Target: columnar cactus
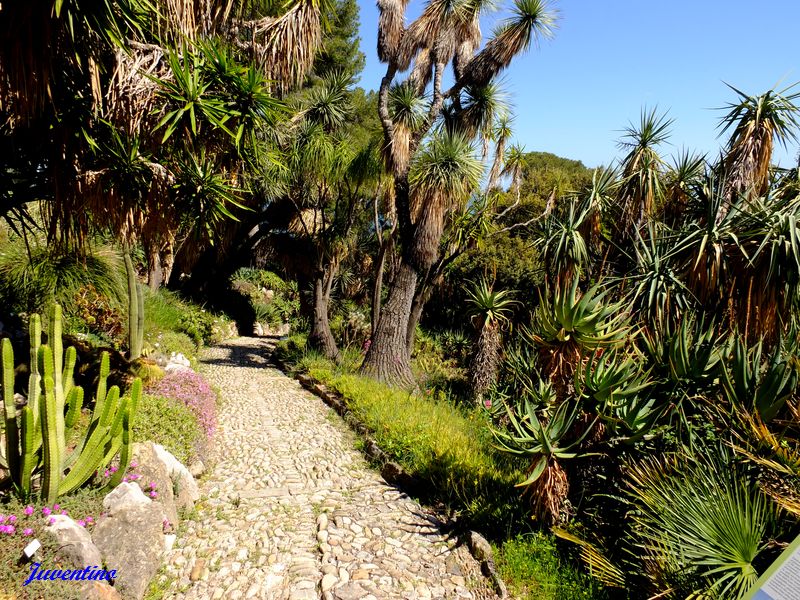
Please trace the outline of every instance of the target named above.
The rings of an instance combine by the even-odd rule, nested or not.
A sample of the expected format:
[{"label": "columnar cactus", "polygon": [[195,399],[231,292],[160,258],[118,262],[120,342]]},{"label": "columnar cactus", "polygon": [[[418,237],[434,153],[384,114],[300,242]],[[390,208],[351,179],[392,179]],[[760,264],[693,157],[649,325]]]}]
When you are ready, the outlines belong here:
[{"label": "columnar cactus", "polygon": [[129,254],[126,252],[124,256],[126,271],[128,279],[128,333],[129,359],[134,360],[140,357],[143,345],[144,305],[144,299],[142,290],[137,278],[134,266]]},{"label": "columnar cactus", "polygon": [[17,494],[26,499],[31,495],[34,481],[41,480],[41,497],[48,502],[53,502],[60,495],[66,494],[81,486],[98,470],[104,468],[119,452],[120,460],[119,478],[111,484],[118,484],[130,460],[130,428],[141,394],[141,381],[135,379],[130,396],[121,398],[118,386],[107,389],[107,380],[110,369],[108,353],[103,353],[92,418],[82,443],[68,456],[66,445],[66,430],[76,425],[83,401],[84,389],[74,385],[73,372],[76,361],[76,351],[72,346],[64,352],[61,335],[61,308],[56,306],[51,317],[48,345],[41,345],[41,323],[38,315],[32,315],[30,322],[31,342],[31,361],[27,402],[18,420],[14,397],[14,361],[12,345],[7,338],[2,341],[2,389],[6,445],[3,466],[9,469]]}]

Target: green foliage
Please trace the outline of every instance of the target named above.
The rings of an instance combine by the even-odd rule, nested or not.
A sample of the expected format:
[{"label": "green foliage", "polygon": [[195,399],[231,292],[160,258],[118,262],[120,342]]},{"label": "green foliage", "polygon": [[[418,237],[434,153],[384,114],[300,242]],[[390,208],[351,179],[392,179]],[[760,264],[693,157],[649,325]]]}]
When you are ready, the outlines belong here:
[{"label": "green foliage", "polygon": [[144,394],[142,398],[132,432],[135,439],[149,440],[162,445],[184,464],[190,464],[196,456],[198,445],[202,443],[203,432],[193,412],[181,402],[155,395]]},{"label": "green foliage", "polygon": [[128,290],[128,338],[129,360],[135,360],[141,356],[144,332],[144,301],[143,294],[130,256],[127,252],[124,256],[125,268],[127,276]]},{"label": "green foliage", "polygon": [[155,350],[168,355],[172,352],[181,353],[188,357],[194,356],[199,348],[205,345],[212,345],[221,341],[232,333],[230,322],[223,316],[215,315],[196,305],[182,300],[177,294],[161,288],[155,293],[143,288],[145,315],[144,331],[149,353]]},{"label": "green foliage", "polygon": [[570,564],[561,557],[553,538],[542,533],[533,533],[518,536],[505,542],[498,550],[496,557],[496,563],[499,573],[507,583],[511,596],[520,600],[600,600],[608,597],[600,584]]},{"label": "green foliage", "polygon": [[445,502],[461,511],[473,524],[496,527],[512,522],[519,517],[519,507],[514,497],[513,485],[522,475],[514,462],[493,451],[490,444],[491,438],[479,411],[464,412],[442,397],[424,396],[393,389],[369,379],[352,374],[355,364],[336,365],[314,354],[289,353],[289,346],[298,347],[299,337],[281,343],[283,357],[293,356],[297,366],[344,396],[351,411],[365,424],[380,447],[412,474],[430,484],[431,499]]},{"label": "green foliage", "polygon": [[299,317],[300,307],[298,287],[296,282],[283,280],[280,276],[273,272],[265,270],[246,268],[241,268],[234,273],[231,279],[233,289],[244,295],[257,321],[272,326],[279,326],[285,323],[294,321]]},{"label": "green foliage", "polygon": [[536,310],[531,330],[531,337],[536,343],[544,345],[556,345],[573,343],[582,350],[592,350],[597,348],[617,345],[625,341],[630,334],[629,318],[625,313],[621,302],[613,303],[607,302],[610,290],[603,291],[599,285],[593,286],[584,293],[579,295],[577,278],[572,283],[542,297]]},{"label": "green foliage", "polygon": [[125,297],[125,285],[123,264],[119,253],[109,247],[87,247],[82,251],[61,251],[36,241],[30,248],[30,254],[22,238],[16,238],[0,246],[0,304],[15,312],[27,312],[42,311],[55,302],[67,307],[71,306],[74,295],[87,286],[91,286],[100,294],[120,304]]},{"label": "green foliage", "polygon": [[757,580],[759,574],[754,563],[766,548],[777,521],[777,511],[742,466],[732,462],[727,453],[711,450],[695,456],[668,458],[650,458],[630,467],[628,480],[634,511],[634,544],[638,552],[644,552],[649,567],[644,574],[650,579],[653,593],[663,593],[669,590],[681,597],[710,594],[713,598],[741,598]]},{"label": "green foliage", "polygon": [[[61,308],[56,304],[50,318],[49,345],[42,345],[39,315],[33,314],[30,323],[31,341],[28,399],[18,423],[14,401],[14,358],[11,343],[7,338],[3,340],[2,356],[4,415],[7,442],[2,462],[7,466],[15,492],[22,499],[29,499],[34,489],[34,481],[40,478],[42,499],[51,503],[59,496],[69,493],[82,486],[96,471],[105,467],[120,452],[120,479],[128,465],[130,449],[130,428],[141,393],[141,380],[134,380],[130,396],[121,397],[117,385],[105,390],[110,368],[108,354],[103,352],[100,375],[91,422],[83,438],[75,449],[69,454],[65,427],[75,425],[83,400],[83,389],[73,384],[73,371],[77,355],[73,347],[63,351],[61,336]],[[111,485],[119,483],[112,478]]]}]

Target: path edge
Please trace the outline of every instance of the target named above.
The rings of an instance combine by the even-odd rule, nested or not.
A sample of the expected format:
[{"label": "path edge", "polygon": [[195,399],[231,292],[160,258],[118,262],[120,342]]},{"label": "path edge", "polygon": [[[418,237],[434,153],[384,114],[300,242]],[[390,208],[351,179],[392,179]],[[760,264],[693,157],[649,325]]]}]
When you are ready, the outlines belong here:
[{"label": "path edge", "polygon": [[[364,440],[363,453],[372,461],[380,466],[379,471],[384,480],[409,495],[417,495],[424,484],[420,479],[409,473],[386,453],[369,434],[369,430],[364,423],[360,421],[348,407],[345,398],[308,374],[295,372],[283,361],[273,354],[270,359],[283,373],[299,382],[302,387],[319,398],[337,413],[350,428]],[[482,535],[470,529],[462,538],[474,559],[479,563],[482,573],[489,581],[492,587],[501,600],[508,598],[508,592],[504,582],[497,572],[492,547]]]}]

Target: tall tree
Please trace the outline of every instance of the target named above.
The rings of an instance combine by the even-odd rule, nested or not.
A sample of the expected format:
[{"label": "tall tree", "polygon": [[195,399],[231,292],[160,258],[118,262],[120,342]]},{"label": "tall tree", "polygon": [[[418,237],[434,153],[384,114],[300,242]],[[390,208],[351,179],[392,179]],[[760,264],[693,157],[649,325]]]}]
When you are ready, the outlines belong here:
[{"label": "tall tree", "polygon": [[[383,130],[387,167],[394,179],[394,202],[397,213],[397,231],[401,249],[400,262],[374,329],[373,340],[362,367],[364,372],[384,381],[410,385],[412,378],[406,334],[419,277],[437,260],[446,211],[442,199],[451,197],[449,191],[416,186],[410,175],[419,164],[418,153],[429,160],[446,147],[460,152],[443,162],[432,161],[444,172],[455,174],[468,163],[463,152],[475,136],[487,130],[479,126],[493,120],[479,116],[478,102],[485,87],[536,39],[551,36],[555,23],[555,14],[545,0],[516,0],[510,15],[479,52],[481,38],[479,18],[492,3],[473,0],[456,1],[430,0],[418,19],[405,28],[406,2],[400,1],[380,1],[378,56],[387,66],[380,88],[378,110]],[[401,85],[409,85],[420,97],[427,86],[431,88],[430,100],[426,102],[425,117],[411,131],[397,123],[392,115],[390,97],[396,76],[413,66]],[[449,63],[453,65],[455,80],[449,89],[444,89],[444,70]],[[437,119],[443,119],[445,130],[423,144]],[[453,197],[465,192],[464,181],[456,182]],[[416,182],[429,180],[421,177]]]}]

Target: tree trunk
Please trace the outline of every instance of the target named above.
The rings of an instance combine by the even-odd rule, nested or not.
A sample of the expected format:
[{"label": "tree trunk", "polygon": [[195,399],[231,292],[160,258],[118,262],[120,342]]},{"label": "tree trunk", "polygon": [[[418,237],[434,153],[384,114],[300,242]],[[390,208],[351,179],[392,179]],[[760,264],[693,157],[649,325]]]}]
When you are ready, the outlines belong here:
[{"label": "tree trunk", "polygon": [[361,368],[362,373],[387,383],[410,387],[414,385],[407,342],[407,333],[417,281],[417,274],[413,267],[404,260],[400,265],[386,302],[382,308],[372,341]]},{"label": "tree trunk", "polygon": [[416,292],[413,301],[409,320],[407,328],[406,339],[407,349],[409,356],[413,355],[414,344],[416,331],[425,305],[430,300],[435,284],[426,280],[420,286]]},{"label": "tree trunk", "polygon": [[371,337],[374,337],[379,319],[380,314],[384,274],[387,255],[391,244],[391,239],[382,242],[378,255],[375,277],[375,281],[372,294],[371,327]]},{"label": "tree trunk", "polygon": [[175,260],[175,238],[171,231],[167,234],[168,238],[163,244],[160,251],[160,262],[163,274],[162,282],[168,285],[170,280]]},{"label": "tree trunk", "polygon": [[309,343],[310,347],[321,352],[326,358],[339,362],[340,354],[331,331],[328,317],[329,313],[330,290],[333,278],[333,274],[329,271],[324,271],[314,277],[313,288],[311,330],[309,336]]},{"label": "tree trunk", "polygon": [[148,250],[148,285],[153,292],[157,291],[161,285],[163,280],[163,275],[158,247],[150,243],[150,247]]}]

